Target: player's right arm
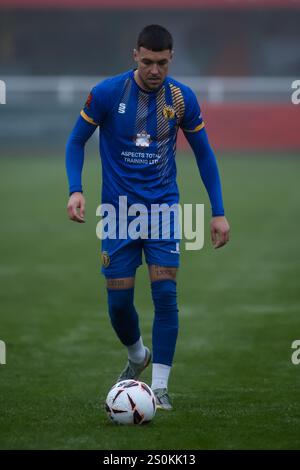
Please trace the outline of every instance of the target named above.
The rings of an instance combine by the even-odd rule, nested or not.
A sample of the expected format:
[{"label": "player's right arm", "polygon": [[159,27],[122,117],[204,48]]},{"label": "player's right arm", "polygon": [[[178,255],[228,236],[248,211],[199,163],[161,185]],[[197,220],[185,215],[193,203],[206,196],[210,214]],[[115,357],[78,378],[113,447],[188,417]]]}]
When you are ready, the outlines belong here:
[{"label": "player's right arm", "polygon": [[87,122],[80,116],[77,121],[68,139],[66,147],[66,168],[69,185],[69,198],[67,208],[68,215],[71,220],[81,223],[84,223],[85,205],[85,200],[82,191],[82,172],[84,161],[84,150],[86,142],[94,132],[97,126]]},{"label": "player's right arm", "polygon": [[101,98],[101,85],[92,90],[69,137],[66,147],[66,168],[69,185],[69,200],[67,206],[68,217],[72,220],[80,223],[84,223],[85,205],[85,199],[82,193],[82,172],[84,161],[84,151],[86,143],[103,119],[105,112],[105,101]]}]

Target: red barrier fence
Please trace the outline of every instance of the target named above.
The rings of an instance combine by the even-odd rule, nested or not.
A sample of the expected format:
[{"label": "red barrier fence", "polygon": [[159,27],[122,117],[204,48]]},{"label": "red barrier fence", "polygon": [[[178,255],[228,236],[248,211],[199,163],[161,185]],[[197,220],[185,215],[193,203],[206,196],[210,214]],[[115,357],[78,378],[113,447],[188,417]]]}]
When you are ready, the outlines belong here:
[{"label": "red barrier fence", "polygon": [[[208,104],[202,104],[203,115],[210,141],[215,149],[225,151],[256,150],[278,151],[282,150],[291,151],[300,151],[300,105],[287,104],[253,103],[244,103],[232,104],[228,103],[220,104]],[[187,148],[188,144],[183,135],[179,135],[178,148],[183,149]]]}]

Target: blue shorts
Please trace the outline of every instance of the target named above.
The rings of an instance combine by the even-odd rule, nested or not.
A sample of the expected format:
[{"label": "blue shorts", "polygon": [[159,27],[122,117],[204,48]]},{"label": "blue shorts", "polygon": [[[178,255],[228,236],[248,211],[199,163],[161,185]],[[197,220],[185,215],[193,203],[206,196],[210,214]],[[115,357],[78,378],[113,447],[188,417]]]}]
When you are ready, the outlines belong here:
[{"label": "blue shorts", "polygon": [[102,273],[108,278],[113,278],[134,277],[136,270],[142,263],[142,252],[144,251],[145,260],[148,265],[155,265],[167,267],[179,267],[179,259],[180,255],[179,246],[179,239],[169,239],[165,240],[159,239],[130,239],[122,240],[109,238],[102,240]]},{"label": "blue shorts", "polygon": [[[102,240],[102,273],[108,278],[113,278],[134,277],[137,268],[142,264],[142,257],[143,251],[147,265],[156,265],[166,267],[179,267],[179,259],[180,253],[179,249],[180,241],[179,223],[173,215],[169,218],[158,218],[156,223],[153,222],[151,228],[151,215],[147,212],[140,215],[140,231],[132,236],[132,232],[130,232],[130,227],[136,218],[130,216],[123,222],[118,217],[116,221],[116,230],[113,237],[109,235]],[[141,225],[145,225],[142,230]],[[140,234],[143,233],[144,239]],[[123,235],[119,235],[121,231]]]}]

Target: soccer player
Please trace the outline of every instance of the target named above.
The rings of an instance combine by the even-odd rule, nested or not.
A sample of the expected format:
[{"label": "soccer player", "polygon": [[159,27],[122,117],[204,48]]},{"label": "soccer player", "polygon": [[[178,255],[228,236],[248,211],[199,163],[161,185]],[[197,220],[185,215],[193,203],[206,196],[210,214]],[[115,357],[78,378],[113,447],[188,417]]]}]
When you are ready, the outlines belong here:
[{"label": "soccer player", "polygon": [[[175,155],[177,131],[181,127],[195,155],[200,174],[209,196],[212,210],[211,231],[213,246],[218,249],[229,241],[229,226],[224,214],[221,186],[216,160],[208,141],[199,105],[195,95],[190,88],[168,76],[168,70],[173,54],[173,40],[171,35],[164,27],[157,25],[148,25],[139,34],[134,56],[137,68],[103,81],[95,86],[90,93],[67,143],[66,162],[70,196],[67,207],[69,219],[83,224],[85,213],[85,201],[82,191],[81,177],[84,160],[84,145],[99,125],[100,131],[100,151],[102,166],[102,203],[112,204],[118,214],[119,196],[126,196],[128,207],[132,204],[141,203],[151,210],[151,204],[176,204],[179,200],[176,173]],[[137,379],[152,360],[152,388],[155,393],[158,407],[168,410],[173,409],[168,390],[168,381],[174,356],[178,330],[178,312],[176,294],[176,276],[179,265],[179,241],[173,228],[168,239],[161,234],[158,239],[144,238],[106,238],[102,240],[102,270],[107,283],[108,309],[112,325],[122,344],[127,348],[128,361],[118,380]],[[136,269],[142,262],[142,251],[148,267],[155,314],[152,333],[152,352],[144,345],[139,326],[139,319],[134,304],[134,290]],[[123,230],[122,220],[117,219],[117,229]]]}]

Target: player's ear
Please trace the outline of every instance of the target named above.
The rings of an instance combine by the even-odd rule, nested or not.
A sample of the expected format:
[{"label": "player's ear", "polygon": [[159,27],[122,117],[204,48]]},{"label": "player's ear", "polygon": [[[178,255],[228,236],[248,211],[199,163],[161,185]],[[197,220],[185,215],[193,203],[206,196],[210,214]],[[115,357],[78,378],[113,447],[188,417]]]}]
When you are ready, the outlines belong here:
[{"label": "player's ear", "polygon": [[170,60],[172,60],[173,59],[174,51],[175,50],[171,50],[170,53]]},{"label": "player's ear", "polygon": [[133,52],[133,57],[134,61],[136,61],[137,63],[138,59],[138,52],[134,47]]}]

